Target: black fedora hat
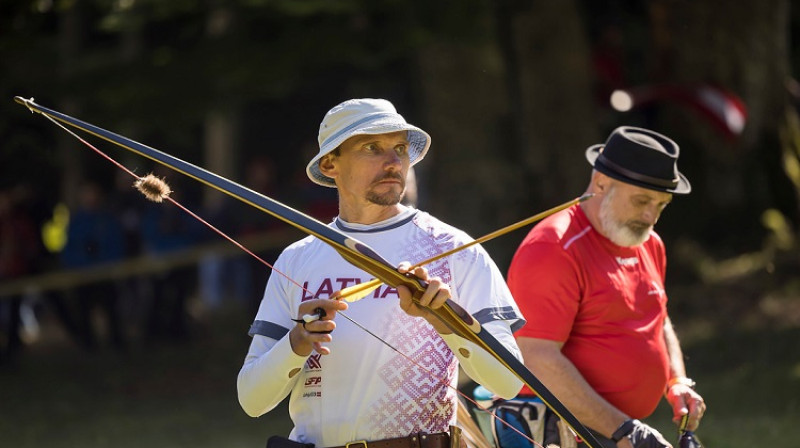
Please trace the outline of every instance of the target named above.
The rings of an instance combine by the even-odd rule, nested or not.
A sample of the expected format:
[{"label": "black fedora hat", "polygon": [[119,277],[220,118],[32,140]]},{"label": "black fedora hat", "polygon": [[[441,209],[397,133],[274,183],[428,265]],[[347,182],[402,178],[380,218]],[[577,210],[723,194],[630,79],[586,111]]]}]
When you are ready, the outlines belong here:
[{"label": "black fedora hat", "polygon": [[663,135],[647,129],[625,126],[614,129],[605,144],[593,145],[586,150],[586,158],[596,170],[612,178],[644,188],[676,194],[688,194],[691,190],[691,186],[687,178],[678,171],[677,164],[679,153],[679,147],[674,141]]}]

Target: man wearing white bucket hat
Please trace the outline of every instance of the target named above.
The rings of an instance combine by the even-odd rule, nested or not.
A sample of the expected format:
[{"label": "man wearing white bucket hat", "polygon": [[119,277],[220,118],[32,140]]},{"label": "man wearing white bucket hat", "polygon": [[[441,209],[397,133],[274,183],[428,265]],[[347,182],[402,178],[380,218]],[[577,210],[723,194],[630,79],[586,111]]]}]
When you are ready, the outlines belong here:
[{"label": "man wearing white bucket hat", "polygon": [[[290,393],[289,412],[295,426],[287,440],[271,439],[276,445],[297,442],[323,447],[342,447],[356,443],[359,448],[450,448],[450,427],[456,424],[458,367],[460,363],[469,376],[502,397],[514,397],[523,383],[483,350],[453,333],[434,316],[412,302],[410,290],[383,285],[353,305],[335,299],[339,290],[371,279],[366,273],[344,261],[330,246],[310,236],[287,247],[275,263],[275,268],[303,284],[302,288],[281,276],[271,275],[251,333],[253,340],[238,379],[239,400],[244,410],[253,417],[270,411]],[[473,240],[469,236],[424,212],[401,204],[409,168],[423,159],[430,146],[430,135],[405,121],[390,102],[380,99],[353,99],[337,105],[326,114],[319,129],[319,152],[307,165],[307,174],[314,183],[339,190],[339,215],[330,225],[363,241],[392,263],[417,262]],[[450,298],[474,315],[488,331],[521,359],[512,332],[524,323],[498,268],[483,249],[477,245],[412,272],[429,285],[420,303],[436,309]],[[402,355],[348,320],[335,319],[337,312],[347,309],[347,315],[391,346],[401,346]],[[326,318],[307,323],[296,323],[298,318],[318,308],[324,309]]]}]

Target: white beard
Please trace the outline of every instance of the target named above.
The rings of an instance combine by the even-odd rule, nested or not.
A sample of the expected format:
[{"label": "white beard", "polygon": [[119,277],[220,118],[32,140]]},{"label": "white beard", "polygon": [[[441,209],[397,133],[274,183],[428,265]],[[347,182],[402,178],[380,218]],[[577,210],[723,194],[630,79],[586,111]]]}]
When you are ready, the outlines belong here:
[{"label": "white beard", "polygon": [[614,214],[610,205],[610,201],[614,196],[616,189],[612,187],[602,200],[600,207],[599,216],[603,231],[606,237],[611,240],[614,244],[624,247],[632,247],[641,245],[649,239],[652,226],[640,229],[633,228],[624,222],[620,222]]}]

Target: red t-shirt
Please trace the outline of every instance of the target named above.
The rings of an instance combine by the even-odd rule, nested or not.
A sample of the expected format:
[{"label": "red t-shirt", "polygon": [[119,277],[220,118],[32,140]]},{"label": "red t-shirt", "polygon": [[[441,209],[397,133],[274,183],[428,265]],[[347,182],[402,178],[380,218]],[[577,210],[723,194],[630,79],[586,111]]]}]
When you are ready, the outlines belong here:
[{"label": "red t-shirt", "polygon": [[[620,247],[595,231],[580,206],[576,205],[544,220],[529,233],[517,251],[509,268],[508,285],[528,323],[516,333],[516,337],[529,337],[564,342],[562,353],[574,364],[594,390],[612,404],[633,418],[645,418],[654,411],[665,389],[669,373],[668,355],[663,333],[667,299],[664,289],[666,259],[663,241],[653,231],[648,241],[637,247]],[[526,386],[521,393],[533,393]]]}]

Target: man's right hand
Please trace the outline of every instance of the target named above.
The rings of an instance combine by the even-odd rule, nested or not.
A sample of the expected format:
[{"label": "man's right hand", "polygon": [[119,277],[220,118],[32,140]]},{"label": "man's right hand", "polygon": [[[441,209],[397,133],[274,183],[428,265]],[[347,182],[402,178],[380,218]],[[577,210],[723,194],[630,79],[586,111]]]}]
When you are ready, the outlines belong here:
[{"label": "man's right hand", "polygon": [[[635,423],[633,429],[627,438],[631,443],[634,448],[672,448],[672,445],[655,429],[635,419]],[[618,443],[618,446],[623,446],[623,443]]]},{"label": "man's right hand", "polygon": [[298,309],[297,319],[302,321],[303,316],[314,314],[318,308],[324,310],[324,317],[311,322],[298,322],[289,334],[292,349],[298,356],[309,356],[313,349],[318,353],[324,355],[330,354],[330,349],[322,344],[332,341],[330,332],[334,330],[336,326],[334,319],[336,312],[346,310],[349,304],[340,300],[324,299],[314,299],[303,302]]},{"label": "man's right hand", "polygon": [[420,298],[418,304],[414,302],[412,294],[409,288],[403,285],[398,285],[397,290],[400,301],[400,308],[407,314],[414,317],[424,317],[438,333],[443,335],[453,333],[449,328],[429,310],[442,307],[452,296],[449,285],[443,281],[440,277],[430,277],[427,269],[423,267],[417,267],[413,271],[409,271],[411,264],[408,262],[401,262],[398,267],[398,271],[402,273],[410,273],[419,279],[427,283],[426,290]]}]

